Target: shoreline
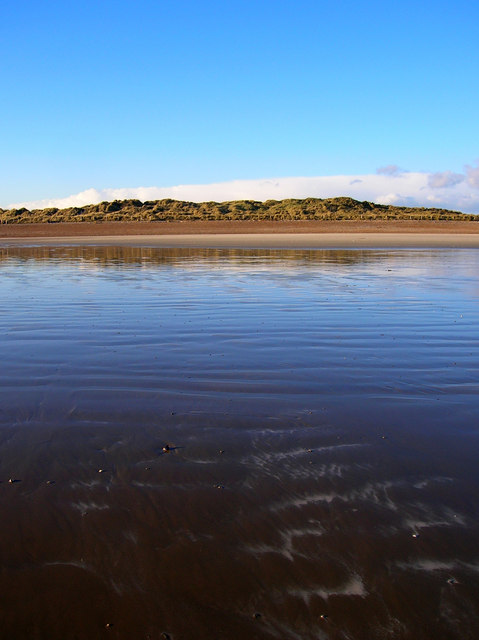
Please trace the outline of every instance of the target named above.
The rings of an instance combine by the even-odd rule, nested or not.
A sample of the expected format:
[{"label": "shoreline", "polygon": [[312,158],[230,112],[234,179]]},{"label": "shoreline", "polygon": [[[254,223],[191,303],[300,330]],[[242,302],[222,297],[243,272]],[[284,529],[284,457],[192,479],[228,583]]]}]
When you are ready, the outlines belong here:
[{"label": "shoreline", "polygon": [[0,246],[17,246],[36,244],[57,246],[64,245],[106,245],[139,246],[165,248],[305,248],[340,248],[397,247],[412,248],[455,247],[472,248],[479,247],[479,222],[429,221],[312,221],[267,222],[247,221],[193,221],[189,222],[115,223],[69,223],[13,225],[0,225]]}]

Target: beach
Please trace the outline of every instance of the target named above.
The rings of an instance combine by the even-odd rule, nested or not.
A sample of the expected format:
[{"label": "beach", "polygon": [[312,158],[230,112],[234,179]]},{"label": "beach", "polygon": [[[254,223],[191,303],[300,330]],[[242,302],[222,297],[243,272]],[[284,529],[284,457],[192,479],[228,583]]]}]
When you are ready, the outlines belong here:
[{"label": "beach", "polygon": [[54,2],[3,5],[0,204],[0,640],[479,640],[479,264],[478,45],[479,3],[309,2]]}]

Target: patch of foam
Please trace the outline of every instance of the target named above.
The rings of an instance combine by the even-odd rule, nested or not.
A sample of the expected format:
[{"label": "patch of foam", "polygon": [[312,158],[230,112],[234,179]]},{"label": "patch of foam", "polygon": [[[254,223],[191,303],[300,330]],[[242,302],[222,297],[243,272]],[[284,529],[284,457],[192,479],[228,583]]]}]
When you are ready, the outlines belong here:
[{"label": "patch of foam", "polygon": [[291,508],[300,508],[310,504],[321,503],[323,502],[329,504],[335,499],[344,500],[344,497],[340,494],[332,492],[330,493],[316,493],[294,498],[290,500],[273,504],[271,507],[271,511],[280,511]]},{"label": "patch of foam", "polygon": [[287,460],[309,455],[307,449],[302,448],[289,451],[269,452],[262,451],[261,453],[247,456],[240,461],[243,463],[251,463],[255,465],[265,466],[285,460]]},{"label": "patch of foam", "polygon": [[285,471],[292,478],[298,479],[305,478],[318,478],[322,477],[331,478],[343,478],[348,471],[352,469],[355,465],[327,464],[314,465],[303,467],[294,467],[283,471],[283,476]]},{"label": "patch of foam", "polygon": [[92,480],[87,482],[83,481],[75,482],[70,483],[70,489],[87,488],[93,488],[104,484],[97,480]]},{"label": "patch of foam", "polygon": [[433,519],[425,521],[410,519],[404,521],[405,528],[413,530],[413,532],[418,533],[423,529],[439,527],[446,527],[453,526],[453,523],[445,520],[435,520]]},{"label": "patch of foam", "polygon": [[124,538],[129,541],[136,545],[138,544],[138,536],[132,531],[127,530],[123,532]]},{"label": "patch of foam", "polygon": [[94,568],[86,563],[82,560],[73,560],[69,561],[53,561],[44,563],[44,566],[70,566],[88,571],[92,573],[96,573],[95,572]]},{"label": "patch of foam", "polygon": [[447,561],[424,558],[425,559],[419,559],[414,562],[399,562],[395,565],[402,569],[409,570],[432,572],[439,571],[447,571],[449,572],[462,569],[471,571],[475,573],[479,573],[479,559],[475,562],[466,562],[459,560],[452,559]]},{"label": "patch of foam", "polygon": [[300,508],[307,505],[321,502],[329,504],[335,500],[346,502],[350,502],[365,501],[384,506],[394,511],[398,511],[398,507],[388,495],[388,489],[394,486],[402,485],[404,481],[387,481],[389,482],[372,483],[368,483],[359,488],[348,493],[341,494],[336,492],[307,494],[293,499],[275,504],[271,506],[271,511],[280,511],[289,508]]},{"label": "patch of foam", "polygon": [[449,571],[453,569],[458,565],[453,561],[446,562],[428,559],[423,559],[409,565],[409,567],[414,569],[428,572],[441,571]]},{"label": "patch of foam", "polygon": [[257,555],[272,553],[281,555],[291,561],[296,557],[301,557],[306,558],[307,556],[295,548],[294,541],[298,538],[309,536],[320,537],[324,534],[325,530],[318,522],[315,527],[309,527],[289,529],[280,532],[282,542],[277,546],[263,544],[252,546],[247,546],[246,550],[250,553]]},{"label": "patch of foam", "polygon": [[[286,638],[293,640],[305,640],[306,637],[303,632],[299,632],[283,622],[275,619],[268,618],[267,623],[265,620],[265,626],[269,633],[280,640],[284,640]],[[322,630],[310,628],[309,631],[315,634],[313,635],[309,635],[310,638],[314,638],[316,640],[326,640],[328,636],[326,636]]]},{"label": "patch of foam", "polygon": [[297,459],[317,453],[327,452],[353,448],[358,448],[368,446],[366,443],[351,443],[349,444],[340,444],[317,447],[313,447],[311,451],[305,448],[298,448],[286,451],[281,451],[271,452],[261,451],[260,453],[247,456],[241,459],[241,464],[251,464],[265,466],[285,460]]},{"label": "patch of foam", "polygon": [[390,481],[375,483],[368,483],[359,489],[352,491],[349,495],[349,501],[362,500],[371,502],[385,506],[394,511],[398,511],[398,506],[393,502],[388,493],[389,489],[395,486],[401,486],[403,483],[402,479],[397,481]]},{"label": "patch of foam", "polygon": [[454,481],[453,478],[439,476],[435,477],[427,478],[412,485],[414,488],[421,489],[425,488],[432,484],[439,483],[449,483]]},{"label": "patch of foam", "polygon": [[412,530],[417,533],[423,529],[437,527],[443,527],[466,526],[466,520],[464,516],[453,511],[449,508],[443,508],[438,510],[434,510],[422,503],[416,503],[412,506],[421,513],[421,517],[409,517],[404,520],[404,527]]},{"label": "patch of foam", "polygon": [[[90,565],[86,563],[81,559],[80,561],[76,560],[66,561],[56,561],[48,562],[44,563],[44,566],[69,566],[84,570],[95,575],[99,575],[97,571]],[[121,596],[124,591],[122,587],[117,582],[116,584],[111,578],[108,582],[116,593]]]},{"label": "patch of foam", "polygon": [[99,504],[95,502],[84,502],[80,501],[76,503],[71,503],[71,506],[76,509],[77,509],[83,513],[91,511],[100,511],[110,509],[110,506],[105,504]]},{"label": "patch of foam", "polygon": [[369,444],[365,443],[345,443],[343,444],[331,445],[315,448],[314,451],[318,452],[339,450],[343,449],[358,448],[370,446]]},{"label": "patch of foam", "polygon": [[289,595],[303,599],[308,604],[313,597],[319,597],[325,600],[331,597],[337,596],[360,597],[365,598],[368,594],[368,593],[362,580],[359,576],[355,574],[345,583],[337,587],[331,588],[327,588],[323,586],[317,586],[306,589],[300,589],[296,588],[287,590]]},{"label": "patch of foam", "polygon": [[196,482],[172,484],[173,483],[163,483],[145,482],[137,480],[131,482],[132,486],[142,489],[148,489],[160,491],[163,490],[169,490],[173,488],[176,490],[180,490],[187,491],[196,490],[202,487],[205,488],[210,488],[215,486],[214,483],[206,482]]}]

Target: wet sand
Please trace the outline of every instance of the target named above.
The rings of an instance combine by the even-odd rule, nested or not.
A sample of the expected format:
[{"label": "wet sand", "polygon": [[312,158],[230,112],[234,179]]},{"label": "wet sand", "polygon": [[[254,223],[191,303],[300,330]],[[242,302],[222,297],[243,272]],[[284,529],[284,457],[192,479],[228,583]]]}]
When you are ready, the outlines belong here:
[{"label": "wet sand", "polygon": [[[139,638],[210,639],[329,638],[474,639],[478,630],[477,507],[471,482],[476,456],[460,451],[472,441],[462,435],[453,448],[446,434],[439,432],[432,447],[424,418],[425,409],[401,418],[385,425],[378,414],[357,418],[332,401],[323,412],[313,408],[293,416],[271,415],[248,419],[218,414],[197,414],[196,419],[178,402],[176,417],[160,409],[155,419],[123,427],[124,419],[65,427],[33,426],[27,435],[19,426],[2,431],[3,478],[0,486],[2,510],[1,638],[17,638]],[[12,485],[6,481],[11,473],[20,479]],[[421,430],[411,426],[419,419]],[[162,453],[166,441],[171,451]]]},{"label": "wet sand", "polygon": [[161,249],[130,246],[5,246],[0,253],[1,294],[0,341],[2,364],[0,371],[0,639],[96,640],[101,638],[179,640],[313,640],[320,639],[475,640],[479,631],[478,385],[479,259],[476,250],[284,250]]}]

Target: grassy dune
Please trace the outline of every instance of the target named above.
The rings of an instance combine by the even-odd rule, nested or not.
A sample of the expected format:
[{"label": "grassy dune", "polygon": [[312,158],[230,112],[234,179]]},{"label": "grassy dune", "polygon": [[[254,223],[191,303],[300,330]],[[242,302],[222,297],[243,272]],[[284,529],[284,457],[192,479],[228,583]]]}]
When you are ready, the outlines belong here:
[{"label": "grassy dune", "polygon": [[479,220],[479,215],[465,214],[459,212],[434,208],[414,208],[375,204],[367,201],[361,202],[348,197],[323,199],[314,198],[259,201],[206,202],[198,203],[167,199],[154,201],[124,200],[63,209],[52,208],[29,210],[24,208],[20,209],[0,210],[0,224],[79,222],[180,221],[205,220],[283,220],[287,221],[308,220],[459,220]]}]

